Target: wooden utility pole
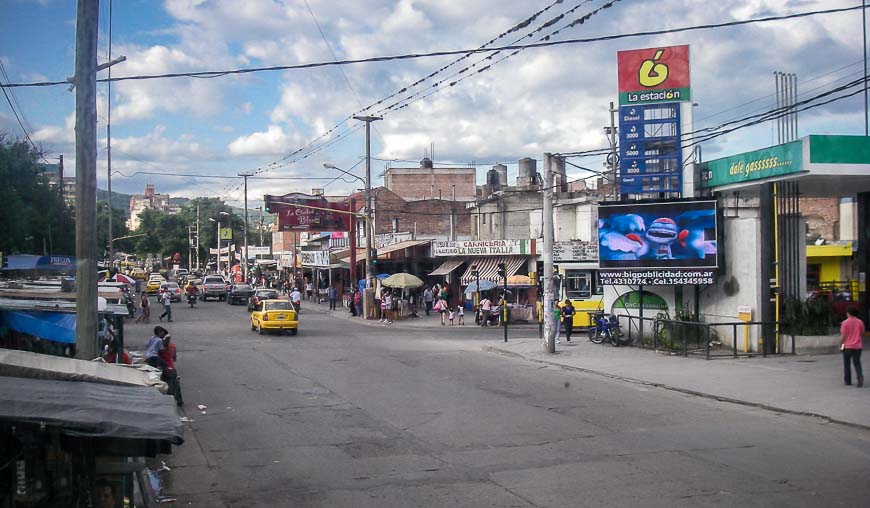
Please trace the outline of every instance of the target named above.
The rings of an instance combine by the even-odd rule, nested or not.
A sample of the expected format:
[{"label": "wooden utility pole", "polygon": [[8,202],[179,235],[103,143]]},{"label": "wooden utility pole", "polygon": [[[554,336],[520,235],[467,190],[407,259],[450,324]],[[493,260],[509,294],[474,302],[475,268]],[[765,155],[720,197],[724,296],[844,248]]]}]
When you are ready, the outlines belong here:
[{"label": "wooden utility pole", "polygon": [[96,125],[96,85],[99,0],[78,0],[77,9],[75,69],[74,83],[76,92],[76,115],[75,126],[76,148],[76,255],[77,259],[76,278],[76,332],[77,358],[92,359],[98,356],[97,334],[98,330],[97,311],[97,265],[96,261],[97,245],[96,218],[96,158],[97,154]]}]

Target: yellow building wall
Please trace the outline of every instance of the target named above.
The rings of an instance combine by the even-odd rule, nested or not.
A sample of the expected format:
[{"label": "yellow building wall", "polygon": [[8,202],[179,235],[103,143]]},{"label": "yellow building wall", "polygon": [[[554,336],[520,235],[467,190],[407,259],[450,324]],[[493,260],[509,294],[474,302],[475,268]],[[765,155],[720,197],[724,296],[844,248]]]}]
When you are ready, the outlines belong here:
[{"label": "yellow building wall", "polygon": [[842,265],[840,257],[807,257],[807,265],[816,264],[820,266],[819,281],[821,282],[836,281],[842,281],[847,278],[842,272]]}]

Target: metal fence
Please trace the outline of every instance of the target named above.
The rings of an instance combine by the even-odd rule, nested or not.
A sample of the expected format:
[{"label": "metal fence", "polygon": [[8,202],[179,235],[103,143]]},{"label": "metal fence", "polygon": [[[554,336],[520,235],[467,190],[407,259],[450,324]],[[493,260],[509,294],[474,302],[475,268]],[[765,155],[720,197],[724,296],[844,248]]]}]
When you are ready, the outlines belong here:
[{"label": "metal fence", "polygon": [[[706,359],[729,358],[791,354],[795,354],[795,336],[780,334],[777,341],[777,322],[745,321],[706,323],[675,320],[661,317],[641,317],[622,314],[617,316],[623,329],[627,331],[627,338],[634,346],[657,350],[664,350],[682,354],[684,356],[702,356]],[[757,350],[753,352],[752,343],[757,340]],[[774,341],[774,347],[770,347],[765,341]]]}]

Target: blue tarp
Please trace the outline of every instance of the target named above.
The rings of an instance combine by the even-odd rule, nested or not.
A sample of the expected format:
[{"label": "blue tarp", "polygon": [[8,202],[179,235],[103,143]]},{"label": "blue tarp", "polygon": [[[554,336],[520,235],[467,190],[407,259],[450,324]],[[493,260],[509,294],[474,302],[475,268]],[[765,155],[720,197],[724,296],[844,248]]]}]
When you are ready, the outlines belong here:
[{"label": "blue tarp", "polygon": [[7,328],[43,339],[66,344],[73,344],[77,341],[75,335],[76,323],[76,315],[72,313],[66,313],[35,311],[0,311],[0,323]]},{"label": "blue tarp", "polygon": [[51,271],[74,272],[76,269],[76,258],[73,256],[60,255],[44,256],[21,254],[8,255],[8,266],[2,270],[38,270]]}]

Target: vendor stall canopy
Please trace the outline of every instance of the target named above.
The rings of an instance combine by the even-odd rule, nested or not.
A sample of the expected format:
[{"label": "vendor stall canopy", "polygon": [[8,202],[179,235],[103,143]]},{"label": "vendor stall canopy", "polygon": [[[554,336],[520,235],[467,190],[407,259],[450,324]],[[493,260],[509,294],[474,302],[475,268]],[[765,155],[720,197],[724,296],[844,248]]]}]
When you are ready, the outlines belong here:
[{"label": "vendor stall canopy", "polygon": [[[496,256],[492,257],[485,257],[475,258],[467,260],[468,267],[461,278],[462,285],[466,286],[479,278],[481,281],[486,280],[492,281],[498,284],[502,283],[498,276],[498,268],[501,263],[505,264],[508,277],[515,275],[528,258],[520,256],[509,256],[507,257]],[[477,278],[473,272],[475,268],[479,273]]]}]

